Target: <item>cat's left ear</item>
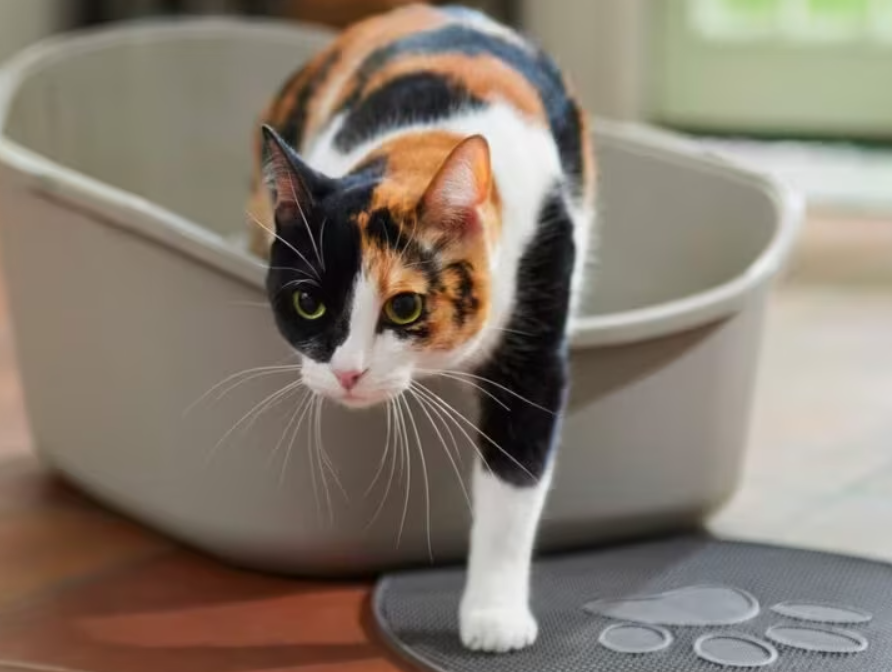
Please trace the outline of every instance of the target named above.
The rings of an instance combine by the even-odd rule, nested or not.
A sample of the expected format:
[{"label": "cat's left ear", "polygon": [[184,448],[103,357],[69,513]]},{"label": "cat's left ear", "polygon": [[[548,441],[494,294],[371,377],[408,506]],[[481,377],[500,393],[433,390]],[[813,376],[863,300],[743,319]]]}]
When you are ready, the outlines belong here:
[{"label": "cat's left ear", "polygon": [[420,204],[421,216],[452,238],[462,239],[482,232],[485,210],[491,203],[493,192],[493,180],[489,144],[483,136],[475,135],[465,139],[454,148],[442,165],[426,190]]},{"label": "cat's left ear", "polygon": [[335,181],[313,169],[303,161],[297,152],[289,146],[279,134],[269,125],[264,125],[261,130],[262,134],[262,149],[263,177],[273,203],[276,214],[276,221],[290,221],[310,208],[316,201],[332,191],[335,187]]}]

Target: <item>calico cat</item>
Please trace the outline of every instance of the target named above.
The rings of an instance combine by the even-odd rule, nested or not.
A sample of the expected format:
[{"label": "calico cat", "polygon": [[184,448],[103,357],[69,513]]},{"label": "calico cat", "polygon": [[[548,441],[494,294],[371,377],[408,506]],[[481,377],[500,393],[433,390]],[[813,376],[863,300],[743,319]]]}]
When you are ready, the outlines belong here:
[{"label": "calico cat", "polygon": [[480,395],[480,455],[473,478],[474,510],[467,582],[459,613],[461,640],[471,649],[503,653],[533,644],[538,628],[528,604],[530,566],[535,534],[551,478],[554,453],[568,388],[567,325],[578,296],[594,217],[595,173],[585,118],[555,64],[529,41],[482,14],[463,8],[412,5],[356,24],[287,81],[266,112],[257,139],[257,169],[250,209],[264,228],[254,240],[255,251],[269,259],[268,293],[281,334],[302,357],[302,378],[309,389],[350,407],[366,407],[403,394],[413,381],[432,371],[459,370],[489,381]]}]

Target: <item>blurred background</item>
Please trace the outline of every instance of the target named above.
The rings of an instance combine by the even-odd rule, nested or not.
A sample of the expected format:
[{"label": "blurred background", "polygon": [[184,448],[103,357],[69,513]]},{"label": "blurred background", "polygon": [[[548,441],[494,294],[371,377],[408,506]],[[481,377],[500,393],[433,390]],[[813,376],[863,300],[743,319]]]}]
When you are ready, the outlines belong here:
[{"label": "blurred background", "polygon": [[[707,136],[717,147],[779,174],[806,192],[814,204],[836,212],[892,215],[892,150],[887,147],[892,134],[892,0],[475,0],[464,3],[481,9],[537,38],[570,71],[590,111],[603,117],[657,123]],[[404,4],[410,0],[3,0],[0,4],[0,60],[33,41],[56,32],[114,22],[177,15],[221,14],[263,16],[341,27],[362,17]]]},{"label": "blurred background", "polygon": [[[480,0],[466,3],[522,29],[542,43],[571,75],[589,111],[601,117],[659,125],[694,136],[709,147],[781,177],[808,196],[808,220],[789,275],[773,299],[745,488],[714,524],[739,536],[747,533],[892,556],[892,537],[875,534],[892,518],[892,278],[892,0]],[[250,15],[339,26],[405,3],[401,0],[0,0],[0,60],[53,33],[117,22],[187,15]],[[24,418],[5,313],[0,301],[0,455],[27,450],[30,440]]]}]

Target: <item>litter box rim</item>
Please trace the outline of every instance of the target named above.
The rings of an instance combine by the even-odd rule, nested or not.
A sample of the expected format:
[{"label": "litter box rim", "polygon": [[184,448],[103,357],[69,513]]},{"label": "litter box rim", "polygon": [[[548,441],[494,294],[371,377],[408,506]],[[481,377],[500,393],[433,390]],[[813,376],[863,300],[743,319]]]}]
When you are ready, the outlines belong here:
[{"label": "litter box rim", "polygon": [[[56,162],[10,139],[5,131],[11,105],[24,82],[63,59],[69,60],[79,54],[113,48],[126,43],[191,39],[218,39],[246,31],[262,31],[267,39],[279,37],[292,43],[297,33],[323,47],[335,33],[323,27],[250,19],[199,18],[172,23],[164,20],[86,30],[45,39],[23,50],[0,67],[0,165],[12,170],[35,193],[77,209],[110,226],[121,228],[183,254],[214,270],[262,291],[265,273],[255,259],[193,221],[151,201]],[[641,124],[594,119],[594,145],[621,145],[624,151],[704,172],[717,172],[764,194],[774,211],[775,229],[767,245],[742,272],[728,281],[684,297],[631,310],[576,318],[571,325],[571,347],[576,348],[634,343],[664,337],[723,320],[741,311],[752,295],[767,285],[783,268],[801,228],[804,211],[803,197],[776,179],[721,156],[689,139]]]}]

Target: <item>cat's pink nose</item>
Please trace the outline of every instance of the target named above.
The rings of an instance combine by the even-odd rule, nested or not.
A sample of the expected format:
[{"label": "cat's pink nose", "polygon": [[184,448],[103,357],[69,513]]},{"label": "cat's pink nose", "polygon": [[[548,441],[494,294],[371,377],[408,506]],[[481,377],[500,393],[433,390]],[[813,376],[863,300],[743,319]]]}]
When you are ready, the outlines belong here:
[{"label": "cat's pink nose", "polygon": [[349,370],[347,371],[333,371],[334,375],[340,384],[346,391],[350,391],[355,387],[365,372],[357,370]]}]

